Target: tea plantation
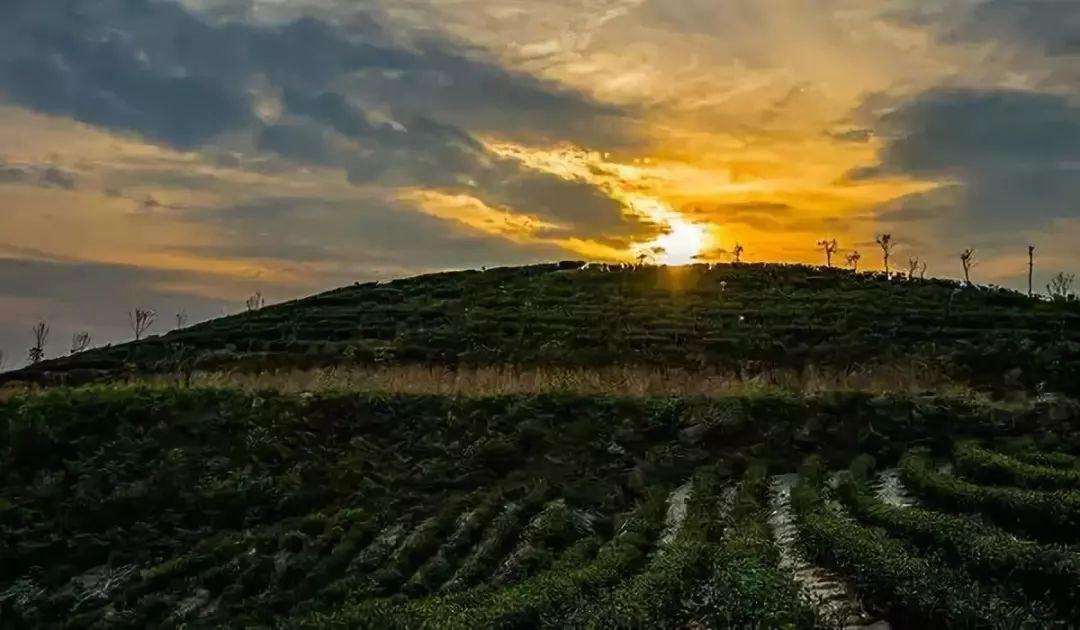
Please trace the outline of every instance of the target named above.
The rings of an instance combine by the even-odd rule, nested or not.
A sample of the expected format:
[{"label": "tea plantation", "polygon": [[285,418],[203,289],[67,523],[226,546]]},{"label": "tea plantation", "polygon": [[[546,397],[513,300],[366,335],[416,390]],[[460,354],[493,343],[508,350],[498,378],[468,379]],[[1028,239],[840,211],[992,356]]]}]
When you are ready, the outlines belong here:
[{"label": "tea plantation", "polygon": [[[1036,300],[1004,290],[793,266],[758,265],[622,269],[564,264],[443,274],[351,287],[143,340],[49,361],[2,378],[37,385],[0,399],[0,628],[989,628],[1066,628],[1080,625],[1080,408],[1075,399],[1080,358],[1077,303]],[[903,361],[966,384],[964,395],[748,388],[742,393],[707,397],[550,393],[464,396],[342,390],[300,393],[132,384],[130,376],[207,369],[257,370],[338,364],[475,366],[490,365],[648,366],[686,370],[856,369]]]},{"label": "tea plantation", "polygon": [[81,382],[110,377],[221,368],[256,370],[348,363],[369,365],[408,364],[459,366],[496,365],[550,365],[581,366],[633,365],[740,371],[817,368],[847,370],[901,361],[946,377],[1000,391],[1018,389],[1080,393],[1080,301],[1039,301],[1010,290],[961,285],[947,280],[922,280],[795,265],[751,264],[680,267],[611,268],[568,262],[536,266],[436,274],[383,283],[363,284],[212,321],[138,342],[88,351],[0,377],[0,382],[15,380]]}]

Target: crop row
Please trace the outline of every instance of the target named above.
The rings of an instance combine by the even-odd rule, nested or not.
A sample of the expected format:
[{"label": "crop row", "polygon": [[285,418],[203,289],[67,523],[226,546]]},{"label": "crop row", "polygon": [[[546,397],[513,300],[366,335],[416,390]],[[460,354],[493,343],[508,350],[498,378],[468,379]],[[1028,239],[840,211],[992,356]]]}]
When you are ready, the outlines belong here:
[{"label": "crop row", "polygon": [[890,620],[915,627],[994,627],[1031,625],[1047,627],[1053,624],[1053,617],[1041,604],[1013,599],[995,588],[983,586],[962,571],[946,565],[934,558],[914,554],[903,544],[886,536],[882,530],[863,526],[850,516],[824,500],[820,472],[812,469],[803,472],[793,494],[801,544],[812,558],[847,575],[869,602],[889,611]]},{"label": "crop row", "polygon": [[981,483],[1045,490],[1056,490],[1067,489],[1080,490],[1080,470],[1057,468],[1024,462],[1010,456],[981,447],[976,442],[969,441],[958,443],[954,449],[953,457],[957,471],[964,476]]},{"label": "crop row", "polygon": [[983,514],[1004,528],[1014,533],[1048,541],[1071,542],[1076,540],[1076,527],[1080,522],[1080,490],[1061,490],[1050,492],[1008,487],[980,485],[937,470],[926,452],[913,451],[904,456],[900,465],[905,483],[930,506],[948,511]]},{"label": "crop row", "polygon": [[1031,600],[1049,596],[1063,614],[1076,619],[1080,612],[1080,555],[1064,547],[1023,540],[974,518],[915,507],[899,507],[888,504],[873,497],[863,466],[854,466],[850,477],[841,481],[836,494],[843,504],[860,522],[883,529],[891,537],[910,542],[924,552],[937,555],[965,568],[974,576],[992,583],[1021,585]]}]

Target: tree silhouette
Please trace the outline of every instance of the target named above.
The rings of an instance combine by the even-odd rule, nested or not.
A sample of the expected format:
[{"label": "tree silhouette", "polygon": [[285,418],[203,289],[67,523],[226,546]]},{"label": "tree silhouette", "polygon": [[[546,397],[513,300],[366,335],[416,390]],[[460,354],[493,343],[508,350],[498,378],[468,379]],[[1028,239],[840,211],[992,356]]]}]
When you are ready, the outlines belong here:
[{"label": "tree silhouette", "polygon": [[1033,297],[1033,274],[1035,246],[1029,244],[1028,249],[1029,264],[1028,275],[1028,298]]},{"label": "tree silhouette", "polygon": [[151,310],[137,308],[129,313],[129,320],[130,326],[134,333],[136,341],[140,340],[145,333],[153,324],[156,319],[156,313]]},{"label": "tree silhouette", "polygon": [[187,325],[188,317],[186,310],[182,309],[175,314],[176,328],[178,330],[183,328]]},{"label": "tree silhouette", "polygon": [[858,265],[861,258],[861,254],[856,249],[847,255],[846,260],[847,264],[856,272],[858,271]]},{"label": "tree silhouette", "polygon": [[246,307],[249,312],[259,310],[265,306],[265,301],[260,292],[256,292],[245,301]]},{"label": "tree silhouette", "polygon": [[892,251],[895,245],[892,240],[892,235],[888,233],[884,233],[877,236],[875,240],[883,252],[884,270],[887,277],[890,272],[890,259]]},{"label": "tree silhouette", "polygon": [[832,268],[832,257],[838,248],[838,244],[835,238],[832,239],[827,239],[819,241],[817,245],[823,249],[826,257],[827,267]]},{"label": "tree silhouette", "polygon": [[966,283],[971,286],[970,273],[971,269],[975,266],[975,249],[969,248],[964,250],[960,257],[964,273]]},{"label": "tree silhouette", "polygon": [[91,336],[89,332],[84,331],[73,334],[72,339],[71,354],[76,354],[84,351],[91,345]]},{"label": "tree silhouette", "polygon": [[744,251],[744,246],[737,242],[734,246],[732,253],[733,257],[733,262],[737,264],[737,263],[741,263],[741,258]]},{"label": "tree silhouette", "polygon": [[1072,288],[1075,278],[1074,274],[1066,274],[1059,271],[1051,280],[1047,286],[1047,290],[1050,297],[1055,300],[1069,299],[1073,295]]},{"label": "tree silhouette", "polygon": [[44,349],[51,329],[46,321],[39,321],[33,325],[32,331],[34,339],[34,344],[28,352],[29,363],[34,364],[40,363],[45,357],[45,353]]},{"label": "tree silhouette", "polygon": [[919,267],[920,261],[919,257],[908,257],[908,275],[909,279],[913,279]]}]

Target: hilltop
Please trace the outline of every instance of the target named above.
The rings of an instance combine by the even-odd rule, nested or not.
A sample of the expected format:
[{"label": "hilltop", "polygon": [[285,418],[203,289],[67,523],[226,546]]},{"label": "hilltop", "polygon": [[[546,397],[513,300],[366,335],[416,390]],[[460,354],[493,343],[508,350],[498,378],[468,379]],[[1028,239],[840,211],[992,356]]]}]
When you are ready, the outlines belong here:
[{"label": "hilltop", "polygon": [[753,374],[772,371],[830,370],[845,373],[891,365],[1000,392],[1010,390],[1078,392],[1080,381],[1080,302],[1037,300],[1007,289],[963,285],[949,280],[907,278],[799,265],[749,264],[678,267],[626,267],[564,262],[533,266],[433,274],[392,281],[358,284],[144,339],[47,361],[0,377],[0,383],[16,380],[72,383],[199,370],[265,371],[330,365],[383,366],[418,365],[457,368],[484,366],[642,367]]}]

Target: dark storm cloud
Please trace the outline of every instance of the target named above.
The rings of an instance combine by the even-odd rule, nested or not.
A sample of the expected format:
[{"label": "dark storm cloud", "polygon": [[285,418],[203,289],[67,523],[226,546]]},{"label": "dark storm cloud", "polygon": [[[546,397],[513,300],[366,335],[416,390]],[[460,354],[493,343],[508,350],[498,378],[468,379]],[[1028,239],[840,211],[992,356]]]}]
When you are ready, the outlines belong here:
[{"label": "dark storm cloud", "polygon": [[[877,165],[851,173],[856,180],[898,174],[953,182],[960,187],[949,196],[955,196],[962,214],[981,222],[981,228],[1027,226],[1055,218],[1080,215],[1075,199],[1080,198],[1080,109],[1064,96],[1020,91],[937,89],[922,94],[879,119],[875,134],[886,139]],[[926,208],[926,199],[935,200],[935,196],[908,198],[910,212]]]}]

